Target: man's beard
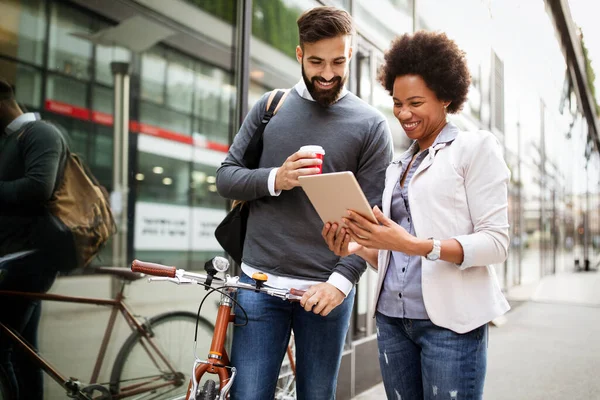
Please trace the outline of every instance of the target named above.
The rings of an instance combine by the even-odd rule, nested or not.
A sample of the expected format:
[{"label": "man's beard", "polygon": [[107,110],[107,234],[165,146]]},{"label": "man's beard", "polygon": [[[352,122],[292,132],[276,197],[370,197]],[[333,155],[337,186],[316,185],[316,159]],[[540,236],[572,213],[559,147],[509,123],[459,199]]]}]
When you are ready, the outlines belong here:
[{"label": "man's beard", "polygon": [[[327,107],[334,103],[338,98],[342,90],[347,79],[347,74],[343,77],[337,76],[328,81],[323,78],[316,76],[309,80],[305,72],[304,65],[302,62],[302,76],[308,90],[315,101],[322,106]],[[323,89],[316,87],[315,82],[317,80],[321,82],[335,82],[330,89]]]}]

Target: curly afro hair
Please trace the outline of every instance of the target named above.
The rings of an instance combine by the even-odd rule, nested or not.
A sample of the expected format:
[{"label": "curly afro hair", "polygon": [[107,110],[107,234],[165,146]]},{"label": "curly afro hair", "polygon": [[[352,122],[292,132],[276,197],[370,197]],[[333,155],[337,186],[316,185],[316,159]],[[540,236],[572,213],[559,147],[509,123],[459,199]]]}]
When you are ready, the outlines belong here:
[{"label": "curly afro hair", "polygon": [[447,37],[445,33],[423,31],[419,31],[413,34],[405,34],[393,40],[390,48],[385,54],[385,62],[379,72],[378,80],[389,93],[393,95],[393,85],[396,77],[406,75],[418,75],[422,77],[429,89],[433,91],[440,100],[451,102],[447,109],[448,113],[456,113],[460,111],[467,97],[471,78],[467,65],[464,51],[458,48],[455,42]]}]

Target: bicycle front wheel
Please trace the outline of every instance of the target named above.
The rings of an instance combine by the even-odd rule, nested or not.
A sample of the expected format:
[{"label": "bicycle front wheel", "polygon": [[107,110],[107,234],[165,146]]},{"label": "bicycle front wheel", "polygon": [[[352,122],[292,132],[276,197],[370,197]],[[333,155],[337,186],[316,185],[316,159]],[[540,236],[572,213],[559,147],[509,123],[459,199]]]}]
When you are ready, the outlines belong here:
[{"label": "bicycle front wheel", "polygon": [[[178,396],[185,396],[195,360],[193,350],[196,321],[196,314],[181,311],[162,314],[152,318],[144,325],[147,335],[137,332],[132,333],[119,352],[112,370],[110,388],[112,393],[121,395],[125,397],[139,393],[151,394],[148,398],[159,400],[164,399],[171,399]],[[200,317],[198,324],[198,334],[197,355],[205,358],[210,348],[210,343],[214,327],[206,318]],[[147,336],[155,344],[159,351],[155,351],[150,344]],[[167,360],[168,364],[163,359]]]}]

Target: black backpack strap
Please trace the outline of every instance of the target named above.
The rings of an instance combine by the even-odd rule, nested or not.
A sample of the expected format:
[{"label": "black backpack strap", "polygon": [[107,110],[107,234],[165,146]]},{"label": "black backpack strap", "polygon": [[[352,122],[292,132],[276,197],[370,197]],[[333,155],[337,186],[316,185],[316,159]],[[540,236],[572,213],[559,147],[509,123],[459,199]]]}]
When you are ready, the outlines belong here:
[{"label": "black backpack strap", "polygon": [[261,124],[257,128],[253,135],[249,144],[245,151],[243,159],[247,168],[254,169],[258,167],[263,148],[263,134],[266,126],[273,116],[283,96],[289,92],[282,90],[277,90],[268,108],[264,113],[261,120]]}]

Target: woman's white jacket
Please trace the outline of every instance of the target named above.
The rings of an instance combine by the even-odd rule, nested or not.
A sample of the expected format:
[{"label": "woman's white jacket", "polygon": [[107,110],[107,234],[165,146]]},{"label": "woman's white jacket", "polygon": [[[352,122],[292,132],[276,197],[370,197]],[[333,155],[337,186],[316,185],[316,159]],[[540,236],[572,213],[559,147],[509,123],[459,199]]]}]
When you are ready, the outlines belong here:
[{"label": "woman's white jacket", "polygon": [[[464,252],[464,259],[461,265],[440,260],[431,262],[422,256],[422,289],[425,307],[432,322],[439,326],[461,333],[468,332],[507,312],[510,308],[501,290],[493,265],[506,261],[509,242],[507,208],[507,189],[510,173],[503,159],[500,146],[494,135],[486,131],[459,131],[457,127],[449,123],[430,148],[429,153],[419,166],[408,186],[408,199],[416,235],[420,238],[455,239],[461,244]],[[389,217],[393,190],[402,170],[401,160],[407,158],[406,153],[388,166],[382,201],[383,213]],[[378,256],[378,282],[375,300],[377,304],[390,259],[390,250],[380,250]],[[406,152],[413,154],[414,146]]]}]

